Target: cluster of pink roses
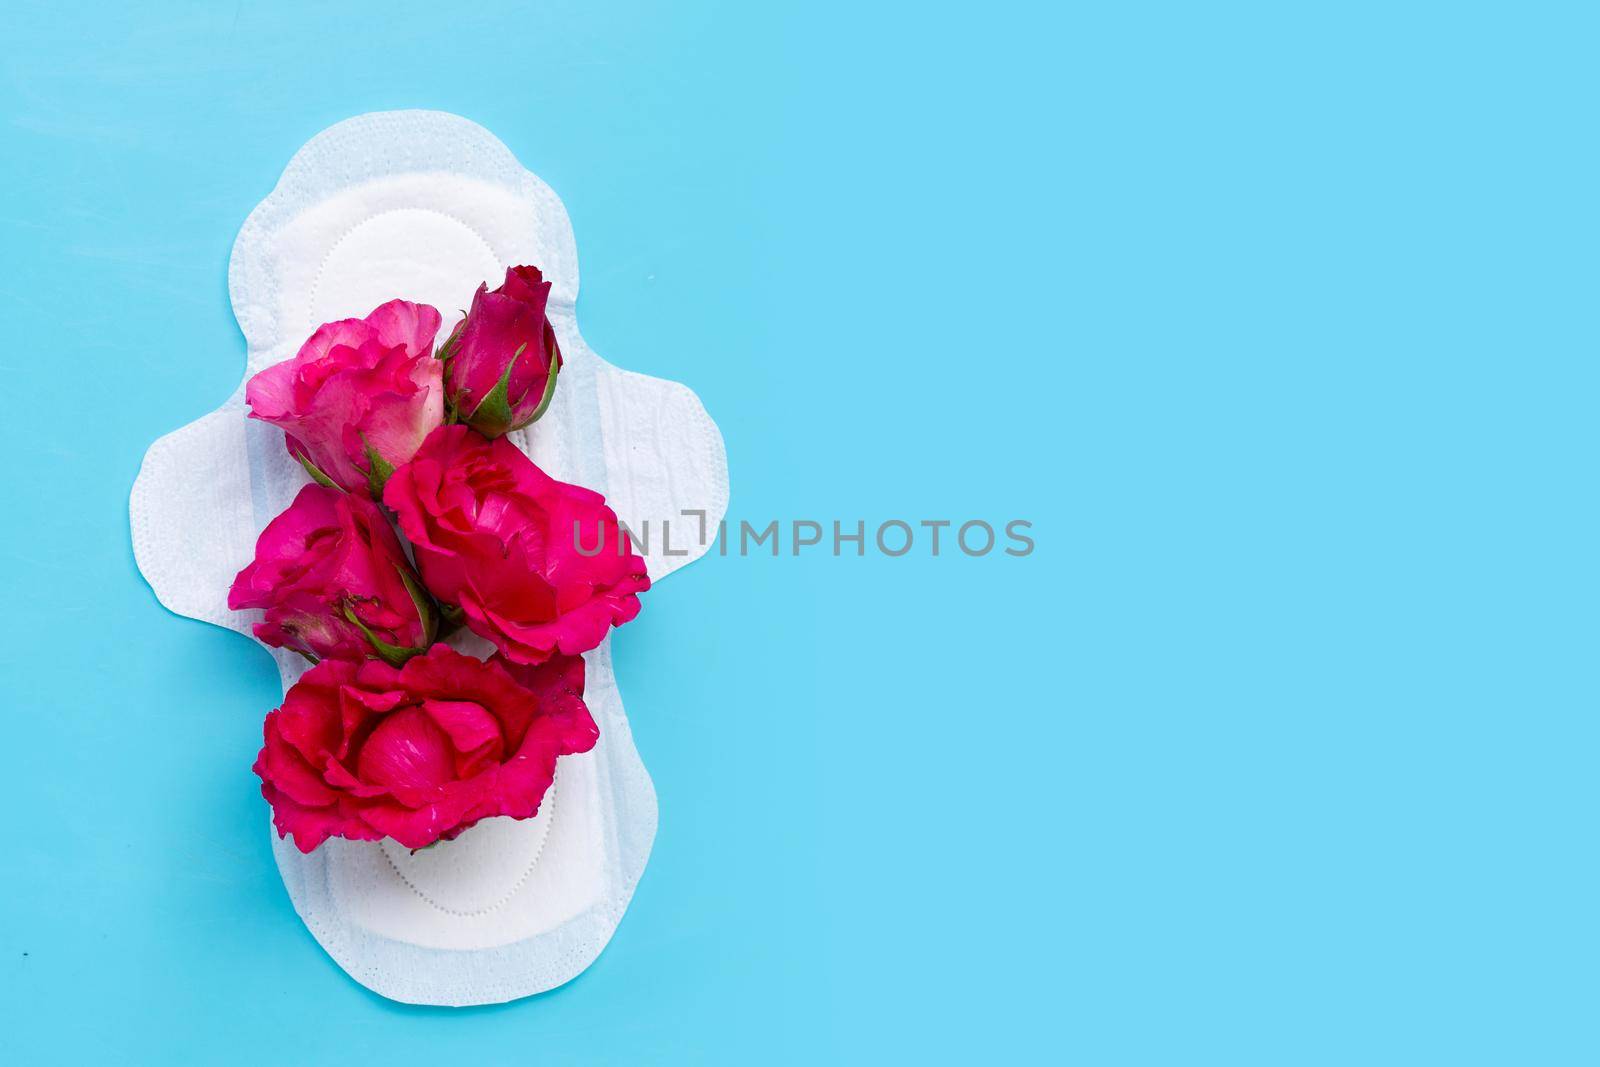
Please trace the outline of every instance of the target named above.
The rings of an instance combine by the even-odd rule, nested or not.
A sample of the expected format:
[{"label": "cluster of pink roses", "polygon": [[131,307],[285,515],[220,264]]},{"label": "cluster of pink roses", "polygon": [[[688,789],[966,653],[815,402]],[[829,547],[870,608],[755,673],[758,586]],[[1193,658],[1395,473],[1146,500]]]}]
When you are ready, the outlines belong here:
[{"label": "cluster of pink roses", "polygon": [[[293,358],[256,374],[246,388],[252,416],[283,428],[289,450],[313,479],[266,528],[228,595],[230,608],[264,610],[253,632],[269,645],[295,650],[316,663],[266,718],[257,770],[278,831],[308,853],[332,835],[365,841],[389,837],[412,849],[453,837],[485,816],[533,817],[552,780],[558,756],[590,750],[599,734],[585,704],[583,654],[639,612],[638,593],[650,587],[646,569],[601,494],[548,477],[503,435],[534,422],[550,404],[563,360],[545,310],[551,286],[534,267],[514,267],[498,290],[480,286],[465,317],[435,351],[441,316],[431,307],[395,299],[365,317],[323,324]],[[437,639],[462,624],[497,646],[488,661],[459,653]],[[618,545],[618,551],[578,551],[578,545]]]}]

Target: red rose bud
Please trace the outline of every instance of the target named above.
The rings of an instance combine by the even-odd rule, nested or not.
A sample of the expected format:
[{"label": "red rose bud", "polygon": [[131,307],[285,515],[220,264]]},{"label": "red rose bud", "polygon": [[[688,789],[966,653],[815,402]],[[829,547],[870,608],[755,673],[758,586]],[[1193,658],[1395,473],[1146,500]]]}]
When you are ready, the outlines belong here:
[{"label": "red rose bud", "polygon": [[396,534],[374,502],[316,484],[307,484],[284,512],[269,523],[257,542],[255,560],[240,571],[227,597],[230,610],[265,609],[265,616],[252,630],[265,644],[294,650],[314,660],[323,658],[357,660],[376,655],[395,665],[426,649],[435,637],[436,617],[430,600],[412,573]]},{"label": "red rose bud", "polygon": [[469,311],[439,352],[446,363],[445,381],[448,402],[456,420],[471,426],[490,439],[531,424],[544,414],[552,399],[562,359],[553,328],[545,316],[551,285],[534,266],[508,268],[504,284],[492,292],[480,284]]},{"label": "red rose bud", "polygon": [[252,417],[277,425],[286,432],[288,451],[320,483],[378,497],[389,471],[407,461],[426,435],[444,421],[444,404],[440,364],[432,358],[434,338],[442,322],[438,311],[429,306],[394,299],[362,319],[348,319],[321,325],[294,357],[261,371],[250,380],[245,391]]},{"label": "red rose bud", "polygon": [[488,440],[465,426],[445,426],[428,437],[410,462],[393,472],[383,498],[410,542],[424,583],[442,602],[458,606],[466,627],[495,644],[513,663],[540,664],[557,653],[576,656],[599,645],[611,627],[633,620],[640,610],[638,594],[650,588],[646,567],[600,494],[550,478],[506,438]]},{"label": "red rose bud", "polygon": [[254,766],[280,836],[293,835],[295,846],[308,853],[333,836],[368,842],[388,837],[413,850],[451,839],[481,819],[500,815],[522,820],[536,815],[553,779],[559,756],[592,750],[599,732],[584,702],[582,660],[553,660],[537,668],[517,668],[515,677],[499,659],[484,662],[439,644],[398,668],[374,660],[359,664],[329,660],[308,671],[286,694],[282,706],[265,717],[263,746]]}]

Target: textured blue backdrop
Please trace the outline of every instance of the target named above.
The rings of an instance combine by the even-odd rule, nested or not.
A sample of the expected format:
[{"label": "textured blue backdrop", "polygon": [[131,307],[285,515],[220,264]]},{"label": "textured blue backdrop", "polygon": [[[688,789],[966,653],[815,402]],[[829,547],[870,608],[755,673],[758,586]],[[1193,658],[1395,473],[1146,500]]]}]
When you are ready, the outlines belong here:
[{"label": "textured blue backdrop", "polygon": [[[1595,26],[1573,4],[983,5],[867,11],[855,4],[599,3],[264,4],[8,5],[0,82],[0,315],[4,322],[4,581],[0,1059],[6,1062],[507,1063],[1061,1058],[1083,1064],[1595,1063],[1595,690]],[[346,979],[297,922],[274,871],[250,765],[277,682],[268,658],[243,638],[165,614],[135,573],[125,497],[146,444],[224,399],[243,368],[224,272],[235,230],[306,138],[347,115],[414,105],[455,111],[487,125],[566,199],[579,241],[584,335],[608,359],[692,384],[727,435],[736,517],[1032,519],[1039,547],[1031,558],[708,559],[661,586],[615,645],[636,738],[661,794],[661,834],[632,909],[598,964],[560,992],[503,1007],[457,1012],[395,1006]]]}]

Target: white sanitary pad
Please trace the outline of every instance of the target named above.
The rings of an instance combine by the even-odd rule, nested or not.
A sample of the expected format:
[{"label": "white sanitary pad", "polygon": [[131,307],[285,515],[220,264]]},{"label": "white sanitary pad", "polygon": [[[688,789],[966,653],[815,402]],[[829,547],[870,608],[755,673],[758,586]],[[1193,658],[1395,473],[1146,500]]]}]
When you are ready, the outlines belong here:
[{"label": "white sanitary pad", "polygon": [[[634,530],[673,519],[672,556],[653,535],[645,555],[653,582],[702,554],[698,519],[680,519],[684,511],[704,511],[710,530],[723,518],[728,498],[726,455],[720,434],[693,393],[682,385],[621,370],[595,356],[579,335],[575,315],[579,273],[570,222],[558,197],[484,128],[454,115],[423,110],[367,114],[329,127],[295,154],[274,191],[250,214],[235,243],[229,269],[230,298],[249,350],[246,377],[293,355],[319,323],[365,314],[391,297],[426,302],[440,309],[448,329],[481,281],[497,286],[507,265],[536,264],[554,284],[548,311],[566,360],[552,406],[540,422],[511,436],[548,474],[601,492]],[[572,979],[597,957],[618,924],[649,856],[658,817],[654,789],[634,746],[613,674],[608,641],[587,655],[587,702],[600,728],[600,743],[588,754],[563,757],[537,819],[487,819],[454,840],[414,854],[391,841],[358,843],[335,838],[307,856],[272,833],[277,863],[296,910],[321,945],[356,980],[387,997],[413,1003],[467,1005],[504,1001],[544,991]],[[133,488],[130,507],[135,559],[162,603],[175,612],[247,633],[260,614],[230,612],[224,600],[236,571],[252,558],[255,538],[307,479],[284,448],[281,430],[244,417],[243,381],[226,405],[152,444]],[[299,656],[274,649],[286,690],[306,668]],[[481,654],[488,646],[469,636],[454,642]]]}]

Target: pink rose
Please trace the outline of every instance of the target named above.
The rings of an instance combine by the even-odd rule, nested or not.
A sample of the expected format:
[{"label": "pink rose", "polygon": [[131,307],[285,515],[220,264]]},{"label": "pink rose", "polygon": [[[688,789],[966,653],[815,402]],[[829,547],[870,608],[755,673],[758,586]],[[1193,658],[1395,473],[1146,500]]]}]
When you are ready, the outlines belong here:
[{"label": "pink rose", "polygon": [[435,431],[418,450],[410,463],[394,471],[383,496],[413,547],[426,587],[442,600],[459,606],[463,620],[473,631],[494,642],[509,660],[537,664],[558,651],[573,656],[598,646],[609,627],[630,621],[639,611],[638,593],[650,587],[646,567],[600,494],[551,479],[505,438],[490,440],[458,424]]},{"label": "pink rose", "polygon": [[552,397],[562,360],[553,328],[545,315],[551,285],[534,266],[508,268],[503,286],[489,293],[484,282],[476,292],[469,312],[441,349],[447,364],[446,382],[449,401],[458,421],[467,423],[486,436],[495,437],[530,424],[544,414]]},{"label": "pink rose", "polygon": [[442,367],[432,356],[433,341],[442,321],[438,312],[430,306],[395,299],[381,306],[364,319],[347,319],[322,325],[292,358],[261,371],[247,384],[246,397],[252,416],[284,429],[289,451],[320,482],[380,497],[383,482],[392,469],[408,460],[422,441],[444,418]]},{"label": "pink rose", "polygon": [[376,503],[315,484],[307,484],[287,509],[267,525],[257,542],[255,560],[239,572],[227,597],[230,609],[264,608],[266,617],[253,627],[255,635],[269,645],[296,650],[309,658],[361,659],[376,654],[397,663],[429,646],[436,622],[429,599],[416,580],[396,535]]},{"label": "pink rose", "polygon": [[484,817],[504,815],[520,819],[533,817],[552,782],[558,756],[591,750],[599,732],[582,698],[584,666],[581,659],[555,659],[535,669],[520,668],[518,682],[498,659],[484,662],[439,644],[398,668],[374,659],[359,664],[329,659],[306,673],[264,722],[264,744],[254,766],[281,837],[292,834],[297,848],[308,853],[333,835],[359,841],[389,837],[412,850],[454,837]]}]

